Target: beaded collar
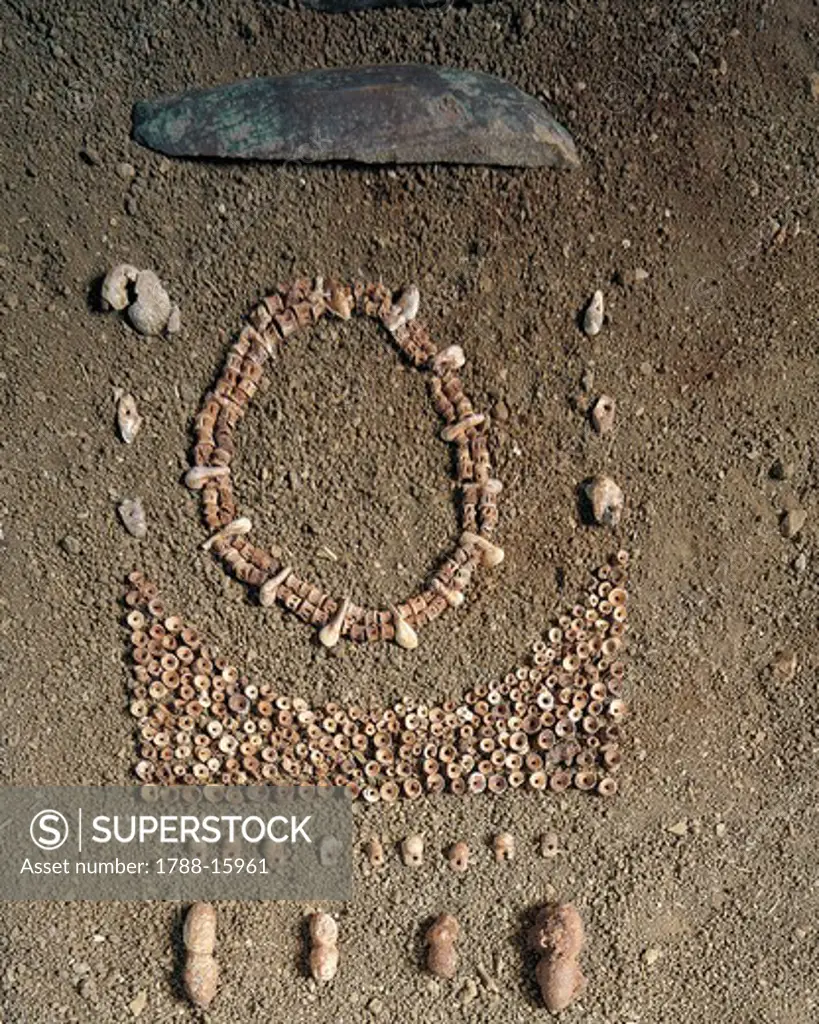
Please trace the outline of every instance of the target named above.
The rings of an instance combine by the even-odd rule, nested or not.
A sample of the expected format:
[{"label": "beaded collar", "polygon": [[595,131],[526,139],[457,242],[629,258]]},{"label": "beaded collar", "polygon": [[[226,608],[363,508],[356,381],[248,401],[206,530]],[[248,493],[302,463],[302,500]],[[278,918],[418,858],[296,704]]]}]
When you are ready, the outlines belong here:
[{"label": "beaded collar", "polygon": [[[418,647],[418,630],[451,608],[460,607],[476,567],[497,565],[503,560],[503,550],[491,541],[498,521],[497,500],[503,485],[493,476],[489,450],[489,420],[474,408],[457,374],[466,361],[462,347],[454,345],[439,352],[418,317],[419,291],[412,285],[396,297],[381,283],[344,284],[318,279],[298,279],[269,295],[253,309],[236,342],[232,345],[217,383],[205,396],[196,419],[193,464],[185,479],[188,488],[201,491],[203,521],[212,534],[205,545],[237,579],[256,589],[260,606],[269,607],[278,603],[318,630],[318,640],[329,648],[345,637],[362,644],[389,640],[408,650]],[[427,375],[434,408],[445,423],[440,436],[454,447],[455,479],[459,494],[460,539],[455,548],[444,554],[432,578],[405,599],[387,608],[366,608],[355,604],[349,595],[333,596],[286,564],[278,554],[263,549],[248,538],[253,523],[240,514],[232,494],[231,467],[235,452],[234,432],[259,387],[268,360],[300,329],[313,325],[327,313],[348,320],[354,313],[374,318],[386,328],[403,357]]]}]

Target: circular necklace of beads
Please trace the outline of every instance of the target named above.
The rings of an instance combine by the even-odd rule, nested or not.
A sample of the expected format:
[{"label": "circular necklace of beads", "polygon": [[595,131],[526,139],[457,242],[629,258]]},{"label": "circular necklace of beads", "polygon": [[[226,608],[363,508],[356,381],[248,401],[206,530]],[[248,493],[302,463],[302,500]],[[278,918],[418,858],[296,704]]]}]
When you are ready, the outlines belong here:
[{"label": "circular necklace of beads", "polygon": [[[260,604],[266,608],[278,603],[318,629],[318,640],[331,648],[344,636],[356,642],[393,641],[407,650],[418,647],[418,629],[462,602],[476,566],[497,566],[503,559],[503,550],[491,541],[498,520],[497,501],[503,485],[493,477],[488,444],[489,422],[484,414],[476,412],[457,374],[466,361],[461,346],[453,345],[439,352],[417,316],[420,296],[416,286],[407,287],[397,298],[382,283],[341,283],[319,279],[298,279],[277,289],[254,308],[235,343],[231,346],[217,384],[205,395],[196,419],[193,464],[184,481],[190,489],[201,491],[203,521],[212,534],[205,545],[236,578],[257,590]],[[326,313],[348,320],[354,313],[374,318],[386,328],[400,352],[414,366],[427,374],[434,407],[445,423],[440,437],[455,447],[455,478],[459,493],[460,540],[453,550],[444,556],[429,582],[403,601],[383,610],[354,605],[349,595],[336,598],[297,573],[278,556],[254,544],[247,538],[253,524],[238,512],[231,488],[231,465],[235,452],[233,430],[244,416],[263,376],[265,364],[298,329],[314,325]]]}]

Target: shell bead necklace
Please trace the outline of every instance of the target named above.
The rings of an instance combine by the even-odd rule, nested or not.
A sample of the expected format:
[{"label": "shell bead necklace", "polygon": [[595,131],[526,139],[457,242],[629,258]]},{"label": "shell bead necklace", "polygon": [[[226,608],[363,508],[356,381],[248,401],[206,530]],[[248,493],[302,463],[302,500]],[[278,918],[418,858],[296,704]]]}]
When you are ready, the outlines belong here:
[{"label": "shell bead necklace", "polygon": [[[466,360],[461,346],[453,345],[439,352],[417,315],[420,297],[416,286],[407,287],[397,298],[382,283],[340,283],[319,279],[297,279],[268,296],[253,309],[226,359],[216,386],[205,395],[196,419],[192,466],[184,479],[189,489],[201,491],[202,517],[211,535],[206,546],[236,578],[256,589],[261,606],[280,604],[317,630],[321,644],[332,648],[344,636],[356,642],[392,641],[408,650],[418,646],[418,630],[451,608],[461,606],[476,567],[499,565],[504,551],[491,540],[498,522],[497,500],[503,485],[493,477],[489,451],[489,418],[474,409],[458,375]],[[427,375],[433,404],[444,423],[440,438],[454,446],[455,479],[460,495],[460,540],[444,557],[429,582],[398,604],[379,609],[360,607],[347,595],[338,599],[296,572],[277,555],[253,543],[248,536],[253,524],[239,513],[232,494],[231,467],[235,452],[233,434],[259,387],[267,363],[297,330],[316,324],[327,313],[348,320],[354,313],[374,318],[386,328],[403,357]]]}]

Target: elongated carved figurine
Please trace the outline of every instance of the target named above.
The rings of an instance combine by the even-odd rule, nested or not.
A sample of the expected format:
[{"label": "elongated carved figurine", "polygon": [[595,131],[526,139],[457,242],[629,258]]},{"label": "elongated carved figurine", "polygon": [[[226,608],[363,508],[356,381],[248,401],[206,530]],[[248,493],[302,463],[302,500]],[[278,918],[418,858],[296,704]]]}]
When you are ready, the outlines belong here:
[{"label": "elongated carved figurine", "polygon": [[311,915],[309,922],[309,930],[311,946],[309,960],[311,974],[315,980],[324,982],[331,981],[334,977],[338,968],[339,954],[337,943],[338,939],[338,924],[329,914],[319,912]]},{"label": "elongated carved figurine", "polygon": [[213,955],[216,935],[216,910],[210,903],[199,902],[192,905],[186,917],[183,930],[183,941],[186,952],[186,960],[183,975],[183,982],[186,994],[195,1005],[204,1009],[208,1008],[216,993],[219,976],[219,967]]},{"label": "elongated carved figurine", "polygon": [[426,943],[428,947],[427,964],[428,970],[435,976],[448,979],[453,978],[457,970],[458,955],[454,945],[460,933],[460,927],[455,917],[449,914],[442,914],[434,922],[426,933]]},{"label": "elongated carved figurine", "polygon": [[536,970],[536,976],[546,1008],[553,1014],[559,1013],[573,1003],[585,990],[586,980],[578,962],[578,958],[584,944],[584,929],[575,905],[554,903],[542,908],[538,914],[529,938],[531,948],[541,955]]}]

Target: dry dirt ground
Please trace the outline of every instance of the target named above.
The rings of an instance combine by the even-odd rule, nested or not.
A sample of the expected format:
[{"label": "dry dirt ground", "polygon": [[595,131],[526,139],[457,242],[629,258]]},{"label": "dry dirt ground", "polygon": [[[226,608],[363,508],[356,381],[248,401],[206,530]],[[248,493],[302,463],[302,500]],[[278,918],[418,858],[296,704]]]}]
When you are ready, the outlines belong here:
[{"label": "dry dirt ground", "polygon": [[[578,902],[588,929],[588,993],[564,1018],[593,1024],[810,1023],[819,1019],[817,543],[819,537],[817,168],[819,104],[808,77],[819,69],[816,2],[492,2],[472,8],[321,17],[265,3],[5,1],[0,8],[0,208],[2,675],[0,753],[3,783],[127,783],[133,760],[120,603],[123,573],[140,564],[160,582],[170,601],[253,673],[309,697],[441,697],[513,667],[607,552],[624,543],[634,552],[630,694],[634,712],[620,794],[609,804],[581,795],[434,801],[355,813],[359,837],[425,831],[430,853],[423,871],[403,869],[395,855],[375,879],[357,869],[353,902],[336,908],[344,942],[336,983],[317,991],[302,969],[302,905],[220,904],[222,988],[208,1022],[532,1021],[544,1018],[520,935],[528,914],[550,893]],[[507,485],[499,535],[508,555],[501,571],[484,573],[465,607],[426,631],[419,651],[345,649],[329,658],[300,623],[258,610],[202,551],[196,502],[181,486],[192,415],[244,310],[276,281],[310,271],[418,282],[435,338],[467,347],[469,390],[495,416],[498,472]],[[418,376],[404,367],[370,324],[326,328],[297,342],[240,433],[237,492],[265,538],[282,544],[333,588],[355,583],[361,595],[397,595],[427,570],[454,530],[446,452]],[[223,165],[165,160],[129,142],[130,105],[137,98],[246,75],[380,61],[435,62],[493,72],[540,96],[575,135],[584,162],[577,172]],[[199,1021],[178,993],[179,904],[4,904],[0,940],[1,1024],[131,1020],[160,1021]],[[182,307],[183,332],[172,340],[145,340],[89,303],[95,279],[122,258],[159,272]],[[577,482],[603,468],[620,480],[629,505],[618,537],[579,524],[574,501]],[[420,932],[428,918],[446,909],[459,915],[464,932],[459,980],[436,983],[421,971]],[[136,394],[147,423],[130,449],[114,436],[113,388]],[[143,543],[126,536],[114,513],[118,499],[139,493],[145,499],[151,530]],[[593,435],[583,413],[601,389],[618,400],[617,430],[605,441]],[[594,342],[577,330],[577,311],[597,286],[606,290],[609,320]],[[463,878],[449,873],[441,851],[459,836],[476,849],[475,867]],[[496,868],[485,844],[502,827],[519,839],[515,864]],[[554,862],[538,857],[537,837],[547,829],[559,833],[562,853]],[[781,535],[780,517],[797,506],[808,516],[796,538]],[[792,648],[796,674],[772,674],[774,656]],[[492,970],[498,994],[480,980],[479,964]],[[316,556],[323,544],[342,555],[336,564]]]}]

